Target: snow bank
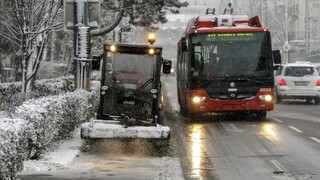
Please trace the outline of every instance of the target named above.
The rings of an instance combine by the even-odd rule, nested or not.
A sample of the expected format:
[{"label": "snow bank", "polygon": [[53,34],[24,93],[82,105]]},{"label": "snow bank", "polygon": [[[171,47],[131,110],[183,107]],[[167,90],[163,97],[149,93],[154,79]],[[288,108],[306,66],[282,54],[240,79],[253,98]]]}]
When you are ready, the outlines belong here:
[{"label": "snow bank", "polygon": [[92,83],[94,88],[91,92],[80,90],[63,94],[25,101],[22,105],[17,107],[11,115],[12,119],[0,119],[0,179],[12,179],[22,168],[23,161],[27,159],[39,159],[43,154],[47,150],[60,140],[70,136],[70,133],[74,131],[82,123],[92,117],[98,105],[99,99],[99,89],[96,83]]}]

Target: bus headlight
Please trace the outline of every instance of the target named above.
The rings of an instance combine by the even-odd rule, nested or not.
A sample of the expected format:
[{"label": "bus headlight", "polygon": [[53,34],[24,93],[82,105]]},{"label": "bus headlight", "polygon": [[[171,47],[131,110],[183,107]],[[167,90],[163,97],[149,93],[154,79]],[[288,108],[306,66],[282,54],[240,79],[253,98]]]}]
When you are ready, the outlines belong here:
[{"label": "bus headlight", "polygon": [[192,98],[192,100],[194,103],[198,103],[203,102],[206,100],[206,97],[202,97],[196,96]]},{"label": "bus headlight", "polygon": [[262,101],[272,101],[273,99],[271,95],[259,95],[259,99]]}]

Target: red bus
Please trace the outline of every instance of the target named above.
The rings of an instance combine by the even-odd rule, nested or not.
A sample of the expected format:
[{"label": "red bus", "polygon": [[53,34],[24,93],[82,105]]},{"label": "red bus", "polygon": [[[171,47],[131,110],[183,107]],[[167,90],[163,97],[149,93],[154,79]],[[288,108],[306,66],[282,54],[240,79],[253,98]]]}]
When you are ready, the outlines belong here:
[{"label": "red bus", "polygon": [[214,114],[236,112],[243,112],[255,114],[259,118],[265,118],[268,111],[274,110],[274,64],[280,64],[281,61],[279,51],[272,51],[272,46],[270,33],[267,28],[262,27],[258,17],[249,18],[249,15],[240,15],[226,14],[220,15],[210,14],[207,9],[207,14],[196,17],[190,20],[184,33],[178,43],[177,54],[177,81],[178,99],[181,112],[186,115],[205,114],[203,113]]}]

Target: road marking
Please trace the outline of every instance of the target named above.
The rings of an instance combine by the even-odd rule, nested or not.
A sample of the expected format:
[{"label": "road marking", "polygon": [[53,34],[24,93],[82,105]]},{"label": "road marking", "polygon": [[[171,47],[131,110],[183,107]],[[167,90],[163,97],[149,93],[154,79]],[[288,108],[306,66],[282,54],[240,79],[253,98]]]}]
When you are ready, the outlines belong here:
[{"label": "road marking", "polygon": [[310,139],[311,139],[319,143],[320,143],[320,140],[314,137],[310,137]]},{"label": "road marking", "polygon": [[283,166],[276,160],[270,160],[272,164],[273,163],[279,171],[286,172],[287,171],[284,166]]},{"label": "road marking", "polygon": [[300,133],[304,132],[292,126],[287,126],[290,128],[295,131],[299,133]]},{"label": "road marking", "polygon": [[272,119],[280,123],[283,123],[283,121],[276,118],[274,118]]},{"label": "road marking", "polygon": [[277,169],[277,171],[274,171],[274,174],[280,174],[278,175],[272,176],[273,178],[280,179],[289,180],[293,180],[297,179],[293,177],[291,173],[288,173],[288,170],[276,160],[270,160],[273,165],[274,163],[274,165]]},{"label": "road marking", "polygon": [[246,131],[246,129],[242,129],[238,128],[235,124],[229,123],[229,126],[231,126],[233,132],[234,131],[239,133],[243,133],[242,132]]}]

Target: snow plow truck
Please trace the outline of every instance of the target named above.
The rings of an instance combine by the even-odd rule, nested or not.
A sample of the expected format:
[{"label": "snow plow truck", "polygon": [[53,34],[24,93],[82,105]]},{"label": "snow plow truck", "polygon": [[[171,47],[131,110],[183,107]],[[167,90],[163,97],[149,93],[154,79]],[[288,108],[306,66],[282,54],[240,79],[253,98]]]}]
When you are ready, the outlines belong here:
[{"label": "snow plow truck", "polygon": [[130,138],[159,139],[168,140],[170,137],[170,128],[164,125],[163,111],[162,113],[163,106],[160,77],[162,73],[169,74],[171,69],[171,60],[165,60],[162,56],[162,47],[158,46],[117,43],[117,44],[112,43],[104,45],[104,52],[102,56],[102,63],[99,61],[91,66],[94,69],[101,69],[100,104],[96,116],[89,121],[81,125],[81,139],[109,139]]}]

